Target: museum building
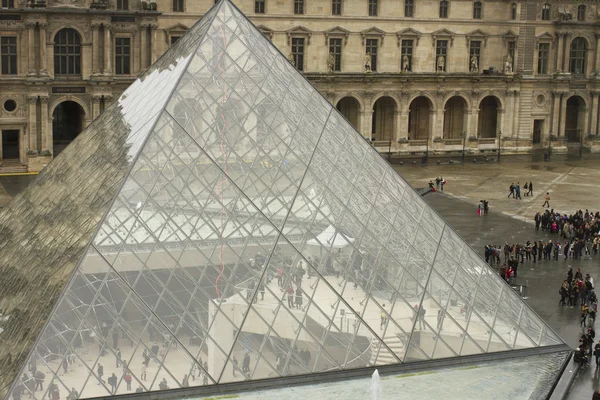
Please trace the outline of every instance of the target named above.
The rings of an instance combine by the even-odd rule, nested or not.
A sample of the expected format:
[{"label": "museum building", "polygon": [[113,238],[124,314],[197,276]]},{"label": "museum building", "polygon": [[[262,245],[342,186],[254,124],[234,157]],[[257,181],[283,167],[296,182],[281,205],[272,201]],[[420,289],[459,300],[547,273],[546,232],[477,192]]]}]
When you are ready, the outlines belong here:
[{"label": "museum building", "polygon": [[[587,2],[502,1],[338,0],[238,0],[236,4],[264,34],[366,138],[370,139],[379,150],[404,155],[456,153],[466,151],[472,154],[528,152],[549,148],[556,152],[600,149],[598,137],[598,83],[599,58],[598,5]],[[120,0],[0,0],[0,126],[1,134],[0,172],[39,171],[193,25],[215,3],[211,0],[166,0],[152,1]]]}]

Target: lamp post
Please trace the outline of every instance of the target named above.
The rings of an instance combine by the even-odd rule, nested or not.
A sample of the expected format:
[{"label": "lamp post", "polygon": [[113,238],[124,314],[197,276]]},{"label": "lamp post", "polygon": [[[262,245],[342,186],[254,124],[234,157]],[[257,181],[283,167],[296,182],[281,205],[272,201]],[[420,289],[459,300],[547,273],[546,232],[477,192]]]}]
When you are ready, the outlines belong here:
[{"label": "lamp post", "polygon": [[465,161],[465,147],[467,134],[465,130],[462,134],[462,162],[464,165]]},{"label": "lamp post", "polygon": [[497,155],[497,159],[498,163],[500,161],[501,151],[501,141],[502,133],[500,130],[498,133],[498,146]]}]

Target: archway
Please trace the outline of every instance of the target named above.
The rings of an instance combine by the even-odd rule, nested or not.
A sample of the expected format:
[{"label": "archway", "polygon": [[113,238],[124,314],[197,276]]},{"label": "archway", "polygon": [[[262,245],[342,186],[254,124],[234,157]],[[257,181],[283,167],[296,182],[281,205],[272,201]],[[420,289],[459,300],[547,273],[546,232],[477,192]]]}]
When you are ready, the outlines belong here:
[{"label": "archway", "polygon": [[466,111],[467,105],[465,100],[459,96],[453,96],[446,102],[444,116],[443,139],[460,139],[466,130],[466,123],[465,119],[467,114]]},{"label": "archway", "polygon": [[344,97],[338,102],[336,107],[339,112],[351,123],[354,128],[360,131],[359,122],[360,109],[360,105],[358,101],[353,97]]},{"label": "archway", "polygon": [[395,124],[396,104],[395,100],[390,97],[385,96],[378,99],[373,106],[372,127],[372,139],[379,141],[388,141],[395,137]]},{"label": "archway", "polygon": [[431,133],[430,131],[431,123],[431,117],[433,108],[429,99],[423,96],[419,96],[412,101],[409,108],[408,135],[409,139],[414,140],[426,140]]},{"label": "archway", "polygon": [[568,142],[579,142],[581,133],[583,133],[585,119],[586,107],[585,101],[579,96],[572,96],[567,100],[567,104],[565,126],[565,135]]},{"label": "archway", "polygon": [[500,107],[500,101],[494,96],[487,96],[480,102],[478,122],[478,138],[494,138],[497,136],[498,114],[498,110]]},{"label": "archway", "polygon": [[53,142],[53,155],[56,157],[70,142],[76,138],[79,133],[83,130],[85,121],[85,113],[82,107],[77,103],[73,101],[64,101],[57,106],[54,110],[52,118]]}]

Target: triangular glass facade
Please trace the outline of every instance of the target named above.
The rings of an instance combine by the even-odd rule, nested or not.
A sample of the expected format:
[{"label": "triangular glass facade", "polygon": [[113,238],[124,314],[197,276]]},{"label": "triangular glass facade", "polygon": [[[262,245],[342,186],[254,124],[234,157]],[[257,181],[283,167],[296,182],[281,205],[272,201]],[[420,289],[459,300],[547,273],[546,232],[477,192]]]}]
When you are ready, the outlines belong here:
[{"label": "triangular glass facade", "polygon": [[[15,343],[10,368],[2,371],[5,392],[14,379],[11,394],[25,393],[41,400],[58,390],[62,399],[70,393],[86,398],[231,382],[418,361],[562,344],[561,339],[493,272],[229,1],[221,1],[38,177],[31,187],[10,204],[1,222],[15,218],[10,239],[1,250],[3,267],[36,277],[37,287],[21,285],[13,294],[4,289],[2,300],[8,319],[23,318],[10,303],[18,303],[29,331],[10,329],[2,333],[3,343]],[[22,256],[23,243],[33,254]]]}]

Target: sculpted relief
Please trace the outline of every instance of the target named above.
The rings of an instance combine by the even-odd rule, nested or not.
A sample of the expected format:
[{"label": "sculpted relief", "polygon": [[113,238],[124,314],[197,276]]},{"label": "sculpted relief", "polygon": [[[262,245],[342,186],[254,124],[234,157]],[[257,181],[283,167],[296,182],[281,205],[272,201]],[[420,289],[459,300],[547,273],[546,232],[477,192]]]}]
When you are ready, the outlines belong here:
[{"label": "sculpted relief", "polygon": [[56,7],[65,8],[63,7],[74,8],[88,8],[89,6],[89,0],[48,0],[47,3],[47,7],[49,8]]}]

